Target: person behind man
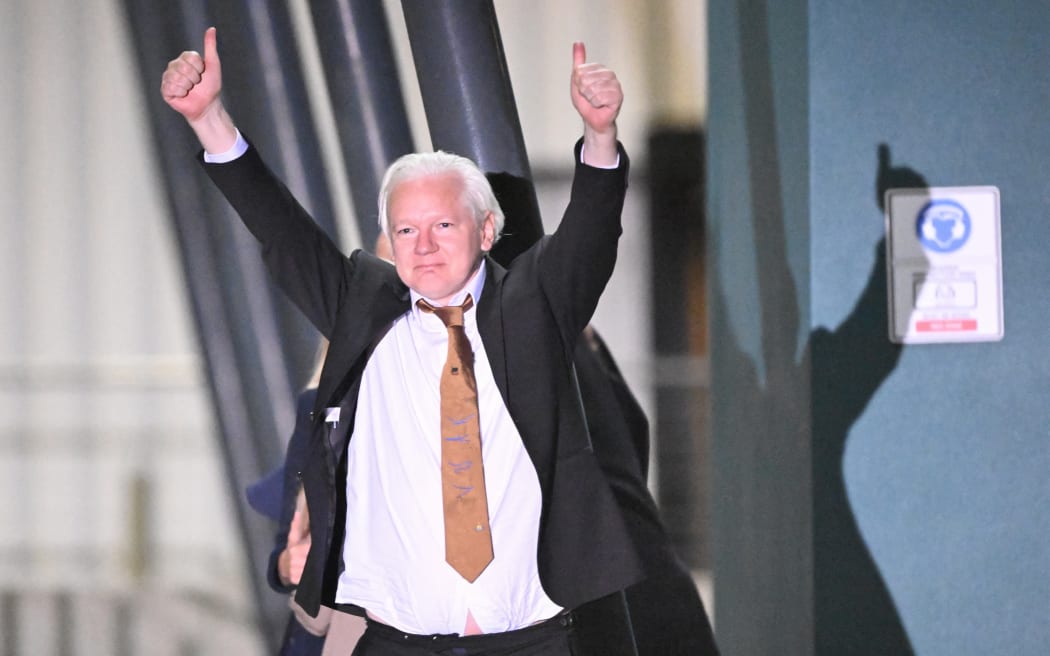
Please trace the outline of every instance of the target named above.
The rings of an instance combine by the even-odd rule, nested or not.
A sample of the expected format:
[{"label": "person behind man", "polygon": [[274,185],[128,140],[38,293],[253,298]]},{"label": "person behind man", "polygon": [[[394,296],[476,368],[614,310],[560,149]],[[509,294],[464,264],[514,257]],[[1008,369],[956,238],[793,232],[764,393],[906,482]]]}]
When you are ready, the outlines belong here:
[{"label": "person behind man", "polygon": [[[248,490],[249,500],[253,497],[269,499],[265,509],[258,502],[252,506],[277,520],[278,529],[266,574],[271,588],[280,593],[292,594],[298,584],[310,547],[309,510],[299,478],[309,451],[309,442],[313,426],[310,416],[316,400],[316,391],[322,366],[328,350],[328,342],[323,340],[315,360],[315,367],[306,386],[297,398],[295,428],[287,444],[285,458],[281,465]],[[314,616],[307,615],[294,599],[294,595],[288,599],[291,611],[278,656],[336,656],[350,654],[364,628],[364,621],[359,617],[324,607]]]},{"label": "person behind man", "polygon": [[[647,481],[650,448],[648,419],[621,373],[615,359],[593,325],[586,326],[573,355],[579,394],[595,456],[626,522],[627,527],[645,567],[645,579],[622,591],[576,608],[579,628],[576,640],[584,652],[610,656],[623,653],[633,656],[717,656],[719,652],[707,613],[692,575],[676,554]],[[531,183],[505,173],[486,173],[505,214],[504,236],[489,256],[504,267],[512,268],[514,259],[542,236],[528,196],[535,193]]]},{"label": "person behind man", "polygon": [[[263,246],[263,256],[275,280],[331,343],[319,384],[310,452],[302,478],[311,515],[311,546],[295,596],[303,609],[315,615],[322,604],[361,609],[369,621],[354,654],[492,653],[571,654],[574,607],[626,588],[642,578],[642,565],[591,447],[572,371],[572,354],[615,265],[628,166],[615,126],[624,94],[613,71],[587,61],[583,44],[574,44],[570,97],[583,122],[570,201],[557,230],[520,255],[509,272],[485,256],[499,237],[504,218],[484,175],[467,159],[445,153],[409,154],[388,168],[379,197],[380,224],[392,243],[394,266],[359,250],[345,257],[273,174],[236,128],[221,100],[221,68],[213,27],[205,33],[203,56],[187,50],[167,65],[160,90],[167,103],[186,118],[204,149],[205,170]],[[451,415],[444,410],[445,392],[469,374],[472,360],[477,410]],[[461,533],[454,533],[456,508],[472,504],[485,510]],[[476,447],[480,431],[481,456],[445,457],[442,445]],[[340,422],[326,423],[322,409],[340,405]],[[466,484],[453,476],[483,472],[483,482]],[[484,548],[462,547],[477,537]]]},{"label": "person behind man", "polygon": [[[315,388],[309,388],[299,395],[297,402],[296,427],[289,441],[285,459],[282,464],[245,490],[250,507],[276,522],[279,527],[276,538],[278,545],[271,556],[267,574],[268,583],[275,591],[286,594],[293,592],[308,549],[308,533],[304,541],[304,533],[309,527],[302,491],[294,472],[299,471],[295,460],[301,460],[307,436],[303,430],[310,428],[308,415],[313,406]],[[277,656],[321,656],[332,612],[319,614],[317,618],[303,617],[293,599],[289,597],[290,611]]]}]

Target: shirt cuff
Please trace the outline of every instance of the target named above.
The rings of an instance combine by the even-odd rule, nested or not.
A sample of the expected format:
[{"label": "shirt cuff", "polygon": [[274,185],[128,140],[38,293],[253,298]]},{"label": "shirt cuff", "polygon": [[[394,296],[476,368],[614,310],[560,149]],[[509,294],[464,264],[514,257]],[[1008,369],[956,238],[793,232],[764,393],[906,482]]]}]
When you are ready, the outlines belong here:
[{"label": "shirt cuff", "polygon": [[616,160],[614,164],[609,166],[604,166],[594,165],[586,162],[584,157],[585,149],[585,145],[581,144],[580,153],[580,163],[590,166],[594,168],[611,170],[618,169],[620,165],[620,157],[618,152]]},{"label": "shirt cuff", "polygon": [[227,163],[237,159],[243,155],[248,150],[248,143],[244,138],[238,129],[236,129],[236,139],[233,145],[227,150],[221,153],[212,153],[204,152],[203,158],[206,163],[211,163],[218,164]]}]

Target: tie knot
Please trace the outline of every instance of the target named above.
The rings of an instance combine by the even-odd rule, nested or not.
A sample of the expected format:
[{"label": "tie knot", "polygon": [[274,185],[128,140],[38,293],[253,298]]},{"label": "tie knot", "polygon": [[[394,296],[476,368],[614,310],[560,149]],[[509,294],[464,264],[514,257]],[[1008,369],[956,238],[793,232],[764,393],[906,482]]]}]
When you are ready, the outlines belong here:
[{"label": "tie knot", "polygon": [[464,326],[464,313],[472,307],[473,303],[472,297],[469,293],[462,305],[437,307],[433,306],[423,299],[417,300],[417,305],[422,311],[434,314],[443,322],[446,327],[460,326]]}]

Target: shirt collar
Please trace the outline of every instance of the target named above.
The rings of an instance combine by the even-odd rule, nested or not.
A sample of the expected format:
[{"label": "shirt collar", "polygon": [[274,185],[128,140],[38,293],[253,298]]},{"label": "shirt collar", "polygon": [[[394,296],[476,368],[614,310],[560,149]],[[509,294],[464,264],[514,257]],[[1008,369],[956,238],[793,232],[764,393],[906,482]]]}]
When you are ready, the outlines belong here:
[{"label": "shirt collar", "polygon": [[[468,312],[472,311],[476,308],[481,296],[487,274],[487,263],[485,258],[483,257],[478,269],[461,290],[454,295],[446,305],[461,305],[464,301],[468,293],[472,296],[473,302],[473,306]],[[440,306],[441,304],[435,302],[410,289],[411,308],[413,312],[418,314],[420,311],[416,304],[419,299],[423,299],[434,306]]]}]

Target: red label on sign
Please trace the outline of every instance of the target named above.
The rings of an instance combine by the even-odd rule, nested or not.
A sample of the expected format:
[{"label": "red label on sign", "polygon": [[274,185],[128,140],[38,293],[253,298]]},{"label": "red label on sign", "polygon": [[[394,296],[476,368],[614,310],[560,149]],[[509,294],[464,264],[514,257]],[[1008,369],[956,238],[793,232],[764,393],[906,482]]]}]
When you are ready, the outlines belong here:
[{"label": "red label on sign", "polygon": [[961,319],[959,320],[935,320],[917,321],[916,326],[917,332],[956,332],[977,331],[977,320],[973,319]]}]

